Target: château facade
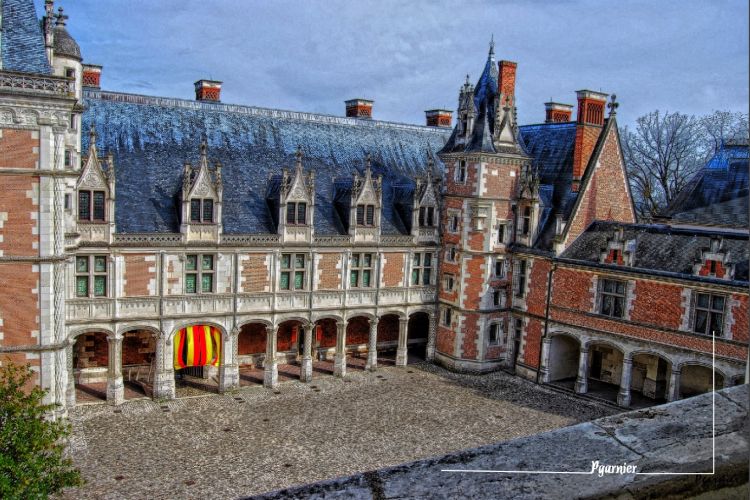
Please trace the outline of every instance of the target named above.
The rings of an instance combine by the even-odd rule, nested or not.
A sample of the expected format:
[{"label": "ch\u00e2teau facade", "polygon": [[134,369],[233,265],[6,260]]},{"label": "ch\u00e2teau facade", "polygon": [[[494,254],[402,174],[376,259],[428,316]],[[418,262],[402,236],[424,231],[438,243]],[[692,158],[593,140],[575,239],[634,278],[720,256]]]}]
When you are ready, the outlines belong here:
[{"label": "ch\u00e2teau facade", "polygon": [[[637,224],[617,130],[615,97],[588,90],[577,91],[577,118],[571,105],[547,102],[545,123],[525,126],[516,123],[516,62],[496,61],[492,47],[476,86],[468,81],[460,88],[455,127],[450,110],[430,109],[424,126],[375,121],[371,99],[348,99],[343,117],[221,103],[221,81],[195,81],[195,101],[115,92],[101,89],[102,66],[84,64],[80,48],[67,31],[65,15],[48,0],[40,23],[31,0],[3,0],[0,93],[0,276],[6,285],[0,296],[0,356],[32,365],[49,400],[63,412],[94,393],[117,405],[138,389],[148,397],[174,399],[178,380],[193,378],[223,392],[254,381],[275,389],[281,373],[308,382],[325,370],[343,378],[352,367],[374,370],[382,362],[403,366],[418,357],[464,371],[514,370],[518,375],[584,393],[591,387],[617,387],[616,403],[629,407],[633,392],[651,400],[670,400],[709,389],[715,334],[716,369],[721,386],[743,382],[748,338],[747,147],[726,147],[691,186],[693,197],[681,197],[658,224]],[[715,207],[744,205],[745,216],[716,221]],[[716,188],[722,174],[734,191]]]}]

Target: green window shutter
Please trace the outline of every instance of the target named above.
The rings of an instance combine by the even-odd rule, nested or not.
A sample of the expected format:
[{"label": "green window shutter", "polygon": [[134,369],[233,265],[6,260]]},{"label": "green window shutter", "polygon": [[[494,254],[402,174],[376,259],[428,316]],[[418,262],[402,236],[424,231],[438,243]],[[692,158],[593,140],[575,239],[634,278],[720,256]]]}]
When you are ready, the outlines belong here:
[{"label": "green window shutter", "polygon": [[106,276],[94,276],[94,296],[99,297],[106,296]]},{"label": "green window shutter", "polygon": [[296,290],[300,290],[303,289],[304,283],[304,272],[300,271],[296,271],[298,272],[295,272],[294,281],[294,285]]},{"label": "green window shutter", "polygon": [[186,258],[186,270],[190,271],[194,271],[197,270],[197,255],[187,255]]},{"label": "green window shutter", "polygon": [[196,285],[197,275],[195,274],[187,274],[186,277],[185,287],[186,293],[196,293]]},{"label": "green window shutter", "polygon": [[350,276],[350,286],[353,287],[357,287],[359,274],[357,270],[352,270]]},{"label": "green window shutter", "polygon": [[412,272],[412,285],[417,285],[419,281],[419,271],[418,269],[414,269]]},{"label": "green window shutter", "polygon": [[209,293],[213,291],[213,275],[211,274],[203,274],[201,278],[201,286],[202,292]]},{"label": "green window shutter", "polygon": [[76,260],[76,272],[83,273],[88,272],[89,263],[89,259],[86,255],[86,257],[77,257]]},{"label": "green window shutter", "polygon": [[202,258],[202,270],[213,270],[213,256],[209,255],[203,255]]},{"label": "green window shutter", "polygon": [[76,281],[76,297],[88,297],[88,276],[77,276]]},{"label": "green window shutter", "polygon": [[365,287],[370,287],[370,270],[364,270],[363,273],[362,286]]},{"label": "green window shutter", "polygon": [[106,257],[104,256],[96,256],[94,262],[94,271],[97,272],[106,272]]},{"label": "green window shutter", "polygon": [[428,285],[430,284],[431,276],[431,270],[429,269],[424,269],[423,272],[423,283],[424,285]]},{"label": "green window shutter", "polygon": [[289,290],[290,286],[289,273],[287,272],[282,272],[280,278],[280,288],[283,290]]},{"label": "green window shutter", "polygon": [[281,260],[281,268],[286,269],[290,268],[291,256],[288,254],[283,254]]}]

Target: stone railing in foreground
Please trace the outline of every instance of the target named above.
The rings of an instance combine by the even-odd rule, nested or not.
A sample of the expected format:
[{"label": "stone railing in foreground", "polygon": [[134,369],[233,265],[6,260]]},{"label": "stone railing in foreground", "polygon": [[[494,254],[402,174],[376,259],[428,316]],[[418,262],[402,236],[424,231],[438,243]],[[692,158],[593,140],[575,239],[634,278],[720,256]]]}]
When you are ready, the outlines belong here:
[{"label": "stone railing in foreground", "polygon": [[[748,384],[719,391],[715,395],[715,467],[713,475],[645,475],[592,472],[592,461],[604,466],[636,466],[637,472],[695,473],[712,471],[712,394],[706,394],[664,405],[617,415],[549,432],[347,477],[297,487],[253,497],[259,499],[303,498],[350,498],[365,499],[418,498],[555,498],[690,498],[711,492],[706,498],[748,498]],[[447,469],[474,470],[522,470],[584,472],[584,474],[532,474],[442,472]]]},{"label": "stone railing in foreground", "polygon": [[6,71],[0,71],[0,90],[24,91],[72,96],[74,92],[74,81],[68,78],[12,72]]}]

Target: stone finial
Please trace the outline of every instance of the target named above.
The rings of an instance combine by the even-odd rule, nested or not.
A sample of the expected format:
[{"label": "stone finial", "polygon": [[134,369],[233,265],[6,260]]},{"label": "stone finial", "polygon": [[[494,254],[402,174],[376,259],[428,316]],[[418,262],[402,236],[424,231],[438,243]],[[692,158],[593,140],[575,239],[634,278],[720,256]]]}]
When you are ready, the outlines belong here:
[{"label": "stone finial", "polygon": [[494,33],[491,35],[491,39],[489,47],[489,56],[490,58],[494,57],[494,50],[495,46],[494,39]]},{"label": "stone finial", "polygon": [[611,117],[616,116],[616,110],[619,106],[619,103],[616,102],[616,95],[612,93],[610,100],[610,101],[607,105],[607,106],[609,110],[609,116]]},{"label": "stone finial", "polygon": [[65,27],[66,23],[66,20],[70,17],[63,13],[63,8],[59,6],[58,10],[58,14],[55,15],[56,21],[56,25],[61,27]]}]

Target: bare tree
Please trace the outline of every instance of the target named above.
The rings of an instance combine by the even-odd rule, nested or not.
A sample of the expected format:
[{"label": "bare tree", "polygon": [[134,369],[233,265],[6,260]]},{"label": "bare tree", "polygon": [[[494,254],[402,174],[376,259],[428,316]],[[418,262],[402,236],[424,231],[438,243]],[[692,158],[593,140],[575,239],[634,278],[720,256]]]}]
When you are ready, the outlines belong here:
[{"label": "bare tree", "polygon": [[654,111],[638,118],[634,131],[625,126],[622,136],[624,153],[639,219],[649,219],[663,210],[676,196],[703,164],[706,156],[703,128],[699,120],[694,117],[675,112],[663,114],[659,111]]},{"label": "bare tree", "polygon": [[711,154],[719,150],[721,146],[727,142],[744,140],[747,141],[748,137],[748,115],[744,113],[740,112],[720,111],[718,110],[699,119],[705,135],[705,140],[710,147]]}]

